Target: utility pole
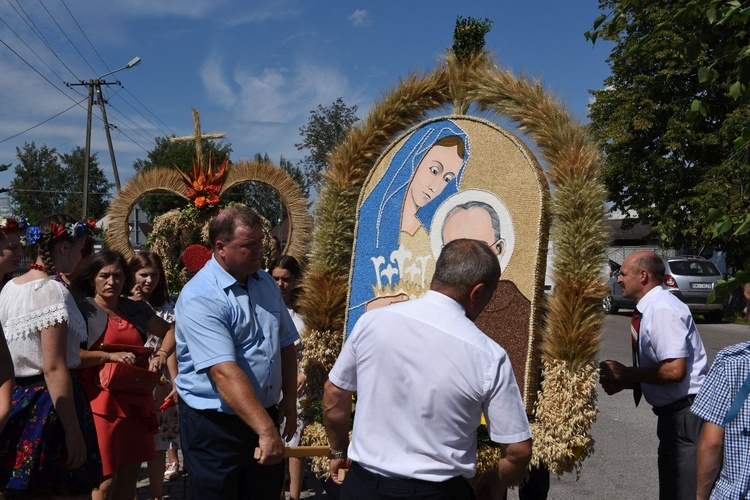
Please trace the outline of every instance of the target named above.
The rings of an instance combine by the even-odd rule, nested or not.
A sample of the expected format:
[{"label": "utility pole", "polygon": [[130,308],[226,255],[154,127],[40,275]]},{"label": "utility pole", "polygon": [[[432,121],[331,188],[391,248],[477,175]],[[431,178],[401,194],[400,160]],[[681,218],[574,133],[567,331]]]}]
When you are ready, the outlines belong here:
[{"label": "utility pole", "polygon": [[116,188],[119,192],[120,186],[120,182],[105,107],[106,101],[103,97],[101,85],[121,85],[120,81],[107,82],[102,78],[125,69],[131,68],[139,64],[142,60],[138,57],[134,57],[126,66],[101,75],[96,79],[92,79],[87,82],[82,80],[78,83],[66,83],[67,87],[80,86],[88,87],[87,125],[83,180],[82,217],[88,217],[88,193],[91,135],[92,111],[94,104],[98,104],[100,107],[110,154]]}]

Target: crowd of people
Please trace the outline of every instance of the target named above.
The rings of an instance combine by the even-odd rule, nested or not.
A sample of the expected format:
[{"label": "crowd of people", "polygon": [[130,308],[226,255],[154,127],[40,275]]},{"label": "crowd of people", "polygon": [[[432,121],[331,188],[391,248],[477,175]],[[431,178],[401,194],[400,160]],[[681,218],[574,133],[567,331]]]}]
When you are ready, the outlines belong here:
[{"label": "crowd of people", "polygon": [[[129,262],[114,250],[91,251],[92,222],[57,214],[30,225],[22,216],[0,223],[0,323],[4,334],[0,340],[0,498],[62,497],[134,500],[141,465],[147,463],[152,498],[162,498],[163,482],[181,471],[177,449],[182,447],[193,498],[246,498],[279,499],[285,489],[284,447],[298,445],[304,424],[305,374],[299,367],[303,354],[299,333],[305,325],[297,310],[302,263],[278,250],[264,272],[264,235],[261,218],[247,206],[223,209],[209,224],[210,247],[188,246],[181,260],[184,286],[178,295],[170,295],[161,258],[152,252],[137,253]],[[330,473],[342,499],[500,499],[509,486],[521,482],[528,468],[532,447],[529,423],[507,352],[473,323],[494,297],[501,272],[497,255],[485,241],[459,238],[446,243],[436,263],[430,289],[423,297],[366,312],[357,321],[328,377],[323,396],[323,419],[329,442]],[[619,280],[626,295],[638,303],[632,322],[633,366],[606,359],[600,363],[600,381],[607,394],[632,389],[636,406],[643,396],[658,416],[660,498],[745,498],[749,495],[746,432],[750,419],[750,345],[746,343],[721,350],[709,371],[705,350],[689,309],[661,286],[664,264],[654,252],[640,252],[626,257]],[[472,488],[469,482],[476,470],[476,429],[484,416],[490,439],[503,447],[497,466],[484,472]],[[300,499],[306,460],[288,459],[289,497]],[[31,258],[28,272],[12,279],[26,249]],[[352,417],[352,396],[357,392],[357,408]]]}]

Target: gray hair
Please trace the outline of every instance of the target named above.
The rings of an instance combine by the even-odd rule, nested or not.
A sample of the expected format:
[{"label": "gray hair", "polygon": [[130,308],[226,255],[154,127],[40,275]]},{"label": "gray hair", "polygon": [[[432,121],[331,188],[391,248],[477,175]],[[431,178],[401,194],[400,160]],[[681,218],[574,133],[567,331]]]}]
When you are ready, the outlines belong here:
[{"label": "gray hair", "polygon": [[664,280],[665,272],[665,265],[662,259],[655,252],[644,252],[643,254],[635,257],[632,264],[638,269],[643,269],[647,270],[652,279],[660,284]]},{"label": "gray hair", "polygon": [[430,288],[445,286],[452,288],[460,295],[467,295],[474,286],[480,283],[491,285],[499,280],[501,272],[497,256],[485,242],[471,239],[456,239],[445,245],[437,261]]},{"label": "gray hair", "polygon": [[499,216],[492,206],[484,202],[477,200],[470,200],[470,201],[457,205],[450,210],[444,219],[447,220],[455,212],[460,209],[463,210],[468,210],[472,208],[477,207],[484,209],[488,214],[490,218],[496,241],[501,239],[501,228]]},{"label": "gray hair", "polygon": [[251,228],[262,227],[262,220],[258,214],[252,209],[246,206],[235,206],[223,210],[210,222],[209,229],[209,240],[212,247],[215,247],[216,242],[220,240],[225,243],[232,242],[236,228],[240,226]]}]

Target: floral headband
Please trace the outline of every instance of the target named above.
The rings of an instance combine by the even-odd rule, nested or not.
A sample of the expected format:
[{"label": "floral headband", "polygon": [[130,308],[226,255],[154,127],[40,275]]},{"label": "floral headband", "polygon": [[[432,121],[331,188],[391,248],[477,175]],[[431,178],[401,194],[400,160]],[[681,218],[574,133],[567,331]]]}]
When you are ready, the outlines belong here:
[{"label": "floral headband", "polygon": [[43,231],[39,226],[28,226],[25,235],[22,239],[23,244],[27,246],[32,246],[37,244],[44,235],[51,235],[51,240],[54,241],[62,238],[69,239],[76,239],[88,235],[96,234],[96,221],[92,219],[85,219],[73,223],[59,224],[52,222],[47,230]]},{"label": "floral headband", "polygon": [[24,230],[29,226],[27,219],[22,215],[17,218],[12,217],[0,219],[0,230],[6,234],[16,231],[20,230]]}]

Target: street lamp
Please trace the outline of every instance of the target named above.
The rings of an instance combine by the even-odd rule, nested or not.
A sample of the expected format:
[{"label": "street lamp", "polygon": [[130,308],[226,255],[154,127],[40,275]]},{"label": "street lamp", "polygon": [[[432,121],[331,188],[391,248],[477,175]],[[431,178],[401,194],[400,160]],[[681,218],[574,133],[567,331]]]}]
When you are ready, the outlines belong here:
[{"label": "street lamp", "polygon": [[140,64],[141,62],[141,58],[136,56],[125,66],[121,68],[114,70],[99,76],[98,79],[100,80],[106,76],[113,74],[122,70],[129,69]]},{"label": "street lamp", "polygon": [[[101,89],[102,85],[120,84],[120,81],[108,82],[104,81],[104,77],[108,76],[123,70],[131,68],[141,63],[141,57],[135,57],[123,67],[117,69],[103,74],[98,77],[87,82],[83,81],[79,83],[67,83],[66,85],[70,87],[75,86],[87,86],[89,93],[87,116],[87,124],[83,186],[82,213],[84,218],[87,216],[88,180],[90,152],[91,132],[92,110],[94,104],[98,104],[100,107],[110,154],[116,188],[119,192],[120,187],[120,183],[105,107],[106,102],[103,97]],[[96,103],[94,98],[96,92]]]}]

